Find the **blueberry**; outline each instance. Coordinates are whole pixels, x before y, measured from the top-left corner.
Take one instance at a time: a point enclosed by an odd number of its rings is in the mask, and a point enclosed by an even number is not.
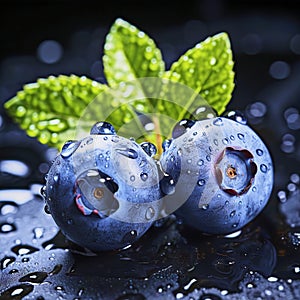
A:
[[[162,155],[160,160],[161,168],[175,180],[175,193],[166,196],[165,204],[169,213],[173,211],[183,222],[207,234],[227,234],[236,231],[244,226],[252,220],[260,213],[267,203],[273,187],[273,167],[270,155],[265,145],[255,132],[242,122],[235,121],[230,118],[217,118],[198,121],[188,130],[172,140],[171,144]]]
[[[55,221],[65,235],[72,241],[95,252],[124,248],[139,239],[149,228],[158,216],[160,212],[160,204],[158,200],[160,195],[159,182],[157,166],[153,159],[145,153],[142,147],[135,142],[113,134],[110,126],[106,124],[103,131],[99,126],[94,127],[90,136],[78,141],[70,141],[65,144],[61,152],[54,161],[47,176],[46,188],[44,192],[47,207]]]

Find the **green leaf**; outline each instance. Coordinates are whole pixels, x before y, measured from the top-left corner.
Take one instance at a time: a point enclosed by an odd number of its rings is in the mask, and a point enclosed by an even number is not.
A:
[[[199,94],[220,114],[225,110],[227,105],[231,99],[231,95],[234,87],[234,78],[232,54],[229,38],[226,33],[221,33],[206,39],[206,40],[198,44],[193,48],[189,50],[176,62],[171,66],[170,70],[165,76],[169,78],[170,80],[184,84],[195,90],[195,92]],[[187,99],[187,106],[192,104],[193,99],[189,99],[189,102]]]
[[[165,65],[162,59],[161,51],[156,46],[153,40],[146,34],[127,22],[118,18],[112,26],[108,35],[107,35],[104,47],[104,54],[103,59],[104,71],[107,81],[111,87],[113,87],[121,83],[130,81],[144,77],[160,77],[163,73],[165,69]]]
[[[61,145],[67,140],[74,138],[77,122],[86,106],[99,94],[108,88],[107,86],[91,80],[85,77],[79,77],[74,75],[68,76],[61,75],[57,77],[51,76],[46,79],[38,79],[36,83],[26,84],[21,92],[20,90],[15,97],[5,103],[5,107],[8,113],[27,133],[30,137],[37,137],[40,142],[60,149]]]

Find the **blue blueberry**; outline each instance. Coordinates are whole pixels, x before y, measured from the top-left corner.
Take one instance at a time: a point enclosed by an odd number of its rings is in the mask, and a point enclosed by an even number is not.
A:
[[[114,129],[110,124],[102,122],[102,124],[98,123],[92,128],[91,135],[79,141],[68,141],[63,147],[61,152],[54,161],[48,173],[44,195],[48,209],[63,233],[72,241],[95,252],[109,250],[121,249],[131,244],[140,238],[157,218],[160,212],[160,204],[158,200],[160,195],[159,182],[157,166],[153,159],[145,153],[142,147],[135,142],[116,135]]]
[[[196,122],[178,134],[177,125],[175,129],[175,136],[161,157],[160,162],[162,170],[173,178],[175,182],[175,191],[171,194],[165,196],[166,211],[170,213],[174,211],[177,216],[187,224],[209,234],[227,234],[238,230],[255,218],[262,210],[268,202],[273,186],[273,165],[268,149],[255,132],[242,122],[235,121],[229,118],[220,117]],[[242,118],[238,115],[237,120]]]

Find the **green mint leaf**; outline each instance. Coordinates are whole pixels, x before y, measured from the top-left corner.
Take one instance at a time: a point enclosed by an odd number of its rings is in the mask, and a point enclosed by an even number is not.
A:
[[[225,110],[227,105],[231,99],[231,95],[234,87],[234,78],[232,54],[229,38],[226,33],[221,33],[206,39],[206,40],[198,44],[193,48],[189,50],[176,62],[171,66],[170,70],[166,75],[170,80],[184,84],[192,88],[198,93],[220,114]],[[187,106],[192,105],[192,101],[187,100]]]
[[[104,54],[103,59],[104,71],[107,81],[111,87],[113,87],[121,83],[130,81],[144,77],[160,77],[163,73],[165,69],[165,65],[162,59],[161,51],[156,46],[153,40],[146,34],[127,22],[118,18],[112,26],[108,35],[107,35],[104,47]]]
[[[85,77],[79,77],[74,75],[68,76],[61,75],[57,77],[51,76],[46,79],[38,79],[36,83],[26,84],[21,92],[20,90],[15,97],[5,103],[5,107],[9,115],[19,124],[21,128],[25,130],[29,136],[38,138],[40,142],[59,149],[66,140],[73,139],[78,120],[88,104],[99,94],[108,88],[107,86],[91,80]]]

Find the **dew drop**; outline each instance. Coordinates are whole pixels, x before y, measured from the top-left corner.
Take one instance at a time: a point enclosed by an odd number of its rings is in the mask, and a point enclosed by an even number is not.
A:
[[[63,146],[60,154],[63,158],[67,158],[71,156],[77,149],[79,147],[80,143],[79,141],[67,141]]]
[[[195,121],[187,119],[184,119],[182,120],[176,124],[172,132],[172,138],[177,138],[184,134],[188,129],[192,128],[192,127],[195,123]]]
[[[45,229],[42,227],[37,227],[33,229],[34,239],[39,239],[43,237]]]
[[[261,164],[260,167],[261,172],[266,173],[268,169],[266,165],[265,164]]]
[[[124,149],[116,149],[116,153],[117,152],[122,155],[131,159],[135,159],[139,156],[138,155],[137,151],[131,148],[126,148]]]
[[[200,166],[202,166],[204,164],[204,160],[200,159],[197,164]]]
[[[144,142],[140,144],[141,147],[148,156],[152,157],[157,153],[157,149],[155,145],[149,142]]]
[[[209,163],[211,161],[211,157],[212,156],[208,155],[207,154],[206,159]]]
[[[213,121],[213,125],[218,126],[223,126],[224,125],[223,122],[222,118],[218,118]]]
[[[142,173],[141,172],[140,177],[142,181],[146,181],[148,178],[148,174],[146,173]]]
[[[244,135],[242,133],[238,133],[237,136],[240,140],[244,140]]]
[[[169,148],[172,141],[172,139],[169,139],[165,140],[162,144],[163,151],[165,151]]]
[[[57,174],[53,176],[53,180],[54,182],[58,183],[59,179],[59,174]]]
[[[207,210],[209,208],[209,204],[204,204],[206,205],[202,205],[201,208],[203,210]]]
[[[175,191],[175,184],[174,180],[171,175],[165,174],[163,178],[161,179],[160,183],[160,187],[163,193],[167,195],[170,195],[174,193]]]
[[[39,249],[29,245],[19,244],[21,245],[17,245],[11,248],[12,253],[13,252],[17,255],[25,255],[33,253],[39,250]]]
[[[130,181],[133,181],[131,182],[135,181],[135,176],[133,175],[130,176]]]
[[[200,179],[197,183],[200,187],[201,186],[205,185],[205,180],[204,179]]]
[[[145,216],[146,220],[149,220],[153,218],[155,214],[155,209],[154,211],[153,207],[149,206],[151,207],[148,207],[145,213]]]
[[[262,156],[263,154],[263,150],[259,149],[257,149],[256,152],[258,156]]]
[[[230,214],[230,217],[234,217],[236,213],[235,209],[234,212],[233,210]]]
[[[0,262],[0,269],[3,270],[6,268],[12,263],[16,260],[16,258],[12,256],[5,256]]]
[[[94,124],[90,131],[90,134],[93,135],[115,135],[116,133],[115,129],[114,128],[111,123],[105,122],[96,122],[98,123]]]
[[[16,226],[14,224],[10,223],[4,223],[0,224],[0,233],[7,234],[17,230]]]

